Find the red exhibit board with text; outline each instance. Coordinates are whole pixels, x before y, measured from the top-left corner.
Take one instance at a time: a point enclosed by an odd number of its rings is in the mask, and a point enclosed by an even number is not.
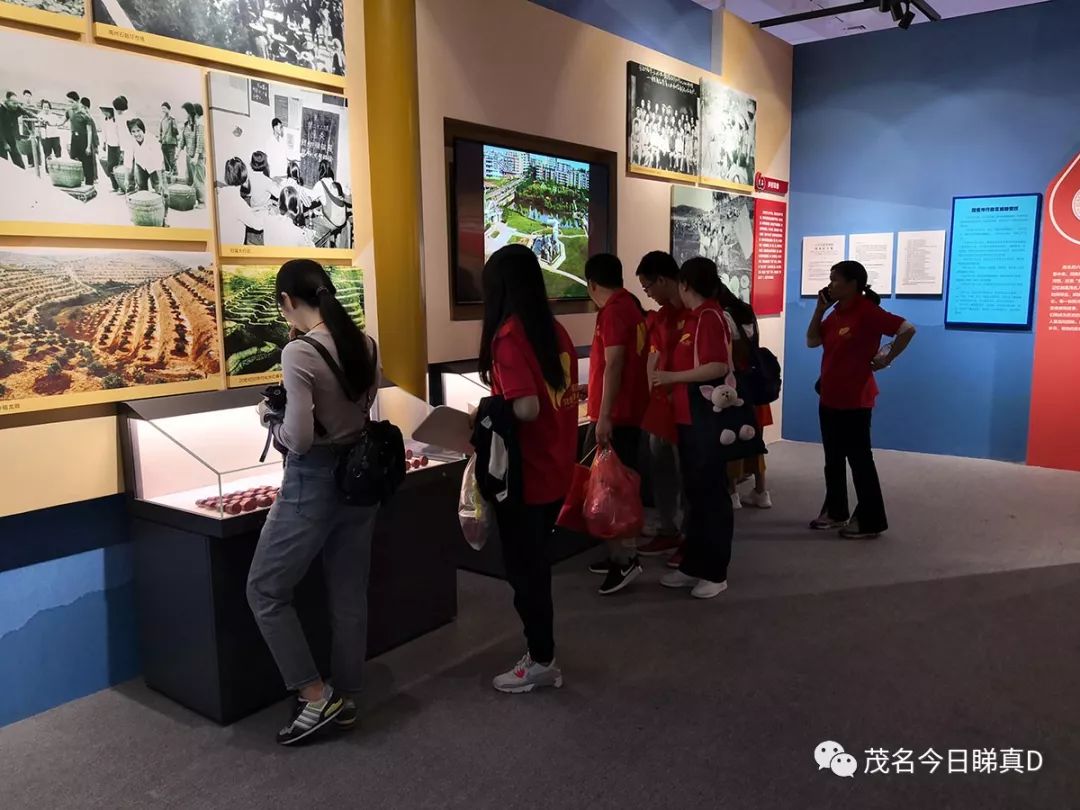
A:
[[[1080,154],[1053,180],[1046,194],[1041,279],[1039,283],[1028,452],[1028,464],[1036,466],[1080,471]]]
[[[787,217],[787,206],[786,202],[757,198],[754,237],[753,278],[751,288],[751,305],[758,316],[778,315],[783,312]]]

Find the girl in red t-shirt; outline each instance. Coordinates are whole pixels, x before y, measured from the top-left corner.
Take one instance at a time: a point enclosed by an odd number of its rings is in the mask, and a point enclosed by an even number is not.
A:
[[[875,538],[887,529],[887,516],[871,446],[871,415],[878,391],[872,372],[888,367],[907,347],[915,333],[914,325],[880,307],[880,297],[869,287],[866,268],[857,261],[843,261],[832,267],[830,285],[821,291],[806,335],[809,348],[824,347],[819,388],[820,400],[819,412],[825,459],[826,497],[820,514],[809,526],[816,530],[840,529],[841,535],[850,539]],[[848,511],[847,464],[851,467],[858,504],[853,514]],[[897,336],[887,351],[880,346],[884,335]],[[823,323],[824,314],[835,305],[835,309]]]
[[[701,396],[700,385],[734,383],[730,356],[731,338],[723,313],[714,297],[719,282],[715,262],[698,256],[684,263],[679,273],[680,295],[684,306],[690,313],[671,353],[671,370],[655,370],[651,376],[652,385],[673,385],[681,467],[686,505],[684,557],[678,570],[663,577],[660,584],[672,588],[692,588],[692,595],[702,599],[715,597],[725,590],[734,524],[731,498],[726,497],[726,467],[717,433],[714,429],[712,405]]]
[[[484,318],[479,360],[481,379],[498,395],[511,402],[517,424],[516,437],[521,453],[523,491],[493,505],[502,545],[507,578],[514,590],[514,603],[523,624],[528,651],[513,668],[493,679],[494,688],[509,693],[527,692],[539,687],[562,685],[562,674],[555,662],[550,564],[546,550],[558,513],[569,488],[577,450],[577,356],[570,337],[551,312],[540,266],[532,251],[521,245],[510,245],[495,251],[483,269]]]

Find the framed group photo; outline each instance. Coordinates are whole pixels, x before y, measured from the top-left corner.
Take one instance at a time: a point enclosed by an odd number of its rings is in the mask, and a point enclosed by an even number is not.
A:
[[[699,174],[700,123],[699,118],[699,87],[696,83],[636,62],[628,62],[627,97],[627,160],[629,173],[675,180],[695,182]]]
[[[205,90],[199,69],[108,49],[92,48],[35,34],[0,30],[0,51],[5,55],[0,70],[0,110],[0,235],[146,239],[205,242],[209,238],[210,220],[207,208]]]
[[[261,72],[314,82],[343,90],[345,71],[344,32],[344,0],[93,0],[95,33],[98,37]]]
[[[217,72],[209,75],[219,244],[222,255],[274,258],[352,259],[353,217],[347,107],[343,96]]]

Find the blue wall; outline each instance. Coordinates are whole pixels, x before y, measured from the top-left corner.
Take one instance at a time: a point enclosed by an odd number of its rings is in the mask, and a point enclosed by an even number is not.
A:
[[[817,401],[811,388],[817,376],[820,353],[806,349],[803,338],[814,300],[800,298],[801,246],[803,236],[949,228],[952,196],[1042,191],[1080,147],[1080,1],[1054,0],[1048,3],[912,27],[800,46],[795,51],[792,152],[792,182],[783,435],[787,438],[818,442]],[[914,322],[920,334],[896,366],[877,376],[882,392],[875,418],[875,445],[888,448],[1018,461],[1026,457],[1033,333],[945,330],[942,299],[886,297],[882,305]]]
[[[0,519],[0,726],[132,678],[138,673],[132,545],[128,542],[123,498],[115,496]]]
[[[690,0],[531,0],[535,3],[616,35],[708,70],[712,70],[712,12]]]

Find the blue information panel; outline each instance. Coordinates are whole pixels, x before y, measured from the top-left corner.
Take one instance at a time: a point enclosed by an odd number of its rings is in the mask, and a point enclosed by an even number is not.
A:
[[[1029,329],[1032,324],[1039,226],[1042,207],[1042,194],[954,198],[953,205],[945,326]]]

